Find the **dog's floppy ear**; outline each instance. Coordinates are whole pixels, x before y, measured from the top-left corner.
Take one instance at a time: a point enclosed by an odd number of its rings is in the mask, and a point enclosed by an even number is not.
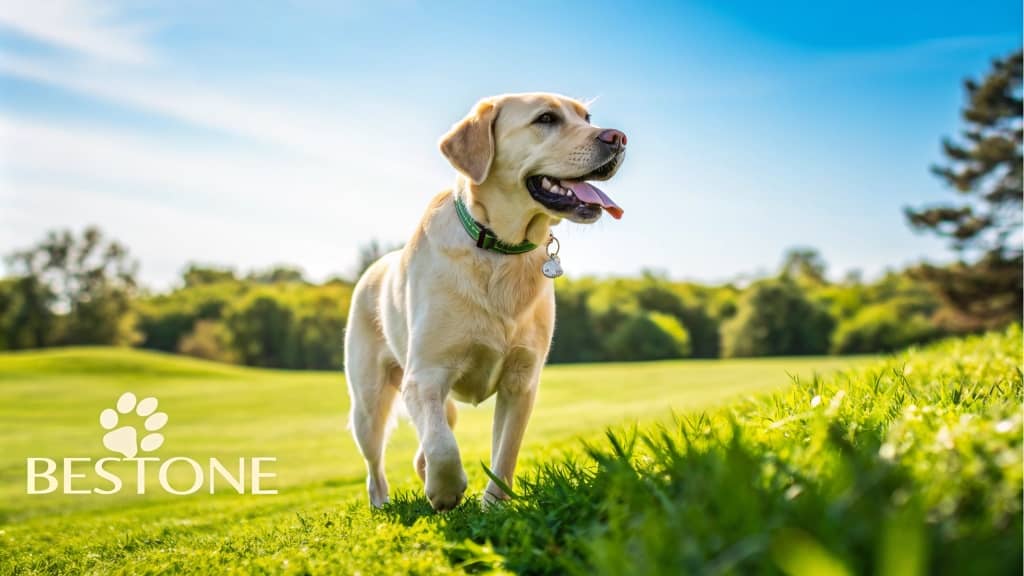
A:
[[[487,178],[495,153],[495,145],[493,131],[494,122],[497,116],[497,105],[492,101],[487,100],[479,102],[468,116],[453,126],[440,140],[440,150],[457,170],[469,177],[472,182],[479,185]]]

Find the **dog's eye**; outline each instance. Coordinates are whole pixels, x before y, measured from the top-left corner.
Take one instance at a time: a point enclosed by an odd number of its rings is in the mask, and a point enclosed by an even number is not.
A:
[[[589,113],[587,113],[584,118],[585,120],[588,124],[591,123],[591,114]]]
[[[534,121],[535,124],[554,124],[558,122],[559,118],[554,114],[549,112],[545,112],[537,117]]]

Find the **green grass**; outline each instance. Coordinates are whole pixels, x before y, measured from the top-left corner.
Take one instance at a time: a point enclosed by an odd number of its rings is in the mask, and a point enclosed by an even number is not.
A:
[[[347,399],[341,374],[249,370],[132,351],[87,348],[0,356],[0,573],[174,573],[178,572],[391,573],[435,574],[509,570],[528,573],[827,573],[870,572],[900,561],[939,572],[964,567],[973,547],[984,554],[972,567],[988,572],[1020,565],[1021,421],[1020,331],[950,344],[885,362],[864,358],[817,358],[548,367],[523,454],[525,476],[512,503],[482,512],[474,499],[447,515],[431,514],[410,465],[416,438],[408,423],[399,425],[389,448],[388,473],[397,497],[384,512],[370,511],[363,489],[363,465],[345,426]],[[210,457],[275,456],[279,496],[200,495],[26,496],[25,457],[104,457],[98,415],[125,391],[156,396],[170,418],[158,456],[185,455],[201,461]],[[484,487],[492,406],[464,407],[456,431],[475,495]],[[601,434],[610,425],[618,430],[611,441]]]
[[[1017,327],[1004,334],[951,342],[829,378],[805,381],[772,395],[704,413],[681,416],[671,424],[609,433],[606,441],[590,446],[585,457],[549,461],[523,482],[513,503],[486,515],[466,506],[437,525],[449,541],[485,542],[500,556],[504,567],[523,573],[620,574],[894,574],[1020,574],[1024,543],[1022,528],[1022,413],[1021,330]],[[423,516],[422,499],[406,495],[388,513],[399,522],[413,523]]]

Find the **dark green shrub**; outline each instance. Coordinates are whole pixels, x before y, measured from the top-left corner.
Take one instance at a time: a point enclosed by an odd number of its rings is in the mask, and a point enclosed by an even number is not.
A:
[[[723,326],[723,353],[730,357],[821,354],[829,351],[829,341],[835,322],[823,306],[809,299],[798,285],[785,278],[759,281],[748,288],[740,298],[737,314]]]
[[[938,331],[926,316],[912,311],[896,302],[870,305],[861,309],[851,318],[840,322],[833,336],[832,353],[847,354],[885,352],[895,351],[911,345],[926,342],[936,337]]]

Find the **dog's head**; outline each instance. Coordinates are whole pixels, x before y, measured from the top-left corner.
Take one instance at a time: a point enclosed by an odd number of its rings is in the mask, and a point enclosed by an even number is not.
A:
[[[589,111],[579,101],[554,94],[534,93],[505,95],[481,100],[466,118],[455,124],[440,142],[441,151],[458,171],[465,175],[476,188],[487,188],[503,195],[502,204],[520,207],[525,211],[543,212],[556,219],[565,218],[581,223],[591,223],[600,218],[602,208],[618,219],[623,211],[605,194],[587,181],[609,180],[615,173],[625,157],[626,135],[617,130],[602,129],[591,124]]]

